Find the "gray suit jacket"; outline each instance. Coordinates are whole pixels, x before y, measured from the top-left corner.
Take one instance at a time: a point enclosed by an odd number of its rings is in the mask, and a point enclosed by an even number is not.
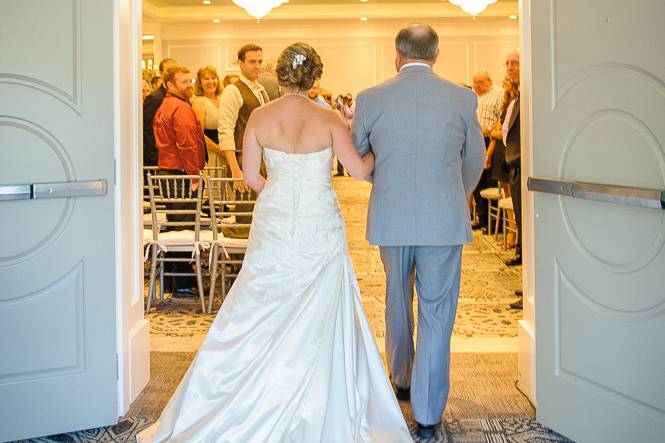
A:
[[[485,153],[485,144],[476,114],[477,96],[473,91],[458,86],[436,75],[428,67],[416,65],[404,68],[398,75],[382,84],[359,93],[356,102],[356,116],[353,127],[353,138],[357,151],[362,155],[372,150],[376,158],[367,222],[367,239],[372,244],[383,246],[439,246],[460,245],[472,239],[467,199],[473,191],[482,172]]]

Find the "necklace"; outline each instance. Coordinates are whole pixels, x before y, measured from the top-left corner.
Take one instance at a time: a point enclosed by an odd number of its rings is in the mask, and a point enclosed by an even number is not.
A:
[[[286,96],[300,96],[305,97],[306,95],[304,91],[301,91],[297,92],[287,92],[282,95]]]

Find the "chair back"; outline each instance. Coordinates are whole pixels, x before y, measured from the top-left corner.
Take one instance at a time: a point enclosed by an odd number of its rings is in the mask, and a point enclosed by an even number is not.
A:
[[[153,239],[157,241],[160,230],[191,230],[195,232],[195,238],[198,242],[200,232],[201,212],[202,190],[204,181],[202,175],[154,175],[149,173],[147,177],[152,219],[153,233]]]
[[[244,192],[235,190],[234,186],[242,182],[242,179],[229,177],[211,177],[207,176],[206,181],[207,185],[212,228],[214,241],[224,236],[223,231],[226,229],[243,228],[248,229],[251,225],[251,219],[257,194],[253,191]]]

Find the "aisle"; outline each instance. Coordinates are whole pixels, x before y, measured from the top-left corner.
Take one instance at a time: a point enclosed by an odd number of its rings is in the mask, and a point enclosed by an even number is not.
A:
[[[452,352],[517,352],[517,322],[521,317],[521,311],[511,310],[508,305],[515,300],[514,290],[520,287],[521,268],[507,268],[502,262],[511,257],[511,252],[505,252],[492,236],[483,236],[475,231],[473,242],[464,247],[463,254],[461,292],[452,344]],[[334,183],[347,229],[347,235],[351,257],[360,284],[363,305],[380,349],[383,353],[385,332],[384,307],[385,278],[377,247],[370,246],[365,239],[365,221],[370,184],[347,177],[334,177]],[[198,298],[166,299],[147,316],[151,324],[151,350],[159,352],[196,352],[213,319],[215,314],[201,314]]]

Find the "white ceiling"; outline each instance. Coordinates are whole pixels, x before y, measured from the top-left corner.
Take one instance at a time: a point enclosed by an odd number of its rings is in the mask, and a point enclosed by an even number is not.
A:
[[[356,19],[360,16],[367,16],[370,20],[409,18],[459,18],[470,19],[470,16],[457,7],[444,0],[370,0],[363,2],[356,0],[290,0],[289,3],[277,7],[262,20],[304,20]],[[210,22],[214,17],[226,21],[255,20],[230,0],[212,0],[212,5],[203,5],[201,0],[143,0],[144,20],[157,23],[188,22]],[[518,0],[500,0],[490,6],[479,17],[505,17],[518,13]]]

